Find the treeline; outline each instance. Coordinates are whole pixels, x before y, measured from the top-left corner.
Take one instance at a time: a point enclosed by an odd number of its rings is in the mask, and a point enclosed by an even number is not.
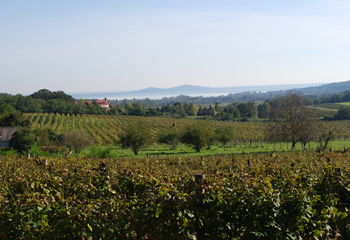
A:
[[[143,99],[115,100],[108,101],[114,105],[125,105],[126,100],[132,104],[135,103],[139,103],[143,107],[155,107],[160,106],[173,105],[178,102],[183,104],[188,103],[188,104],[205,105],[212,104],[217,102],[222,103],[232,103],[238,101],[246,102],[253,101],[261,101],[267,99],[271,99],[277,95],[272,93],[250,92],[243,92],[241,93],[229,94],[225,96],[224,95],[216,97],[210,96],[212,97],[204,97],[200,96],[196,97],[192,97],[184,95],[173,97],[165,97],[161,99],[155,100],[148,98]]]
[[[350,90],[345,90],[345,91],[338,93],[336,93],[332,95],[323,96],[319,98],[314,100],[313,102],[314,104],[329,103],[333,103],[346,102],[350,101]]]
[[[269,108],[273,105],[275,97],[285,94],[285,91],[276,91],[267,93],[255,92],[250,92],[231,94],[226,96],[212,97],[191,97],[182,95],[177,97],[167,98],[163,98],[159,100],[152,100],[148,98],[141,100],[107,100],[115,106],[107,111],[103,108],[95,101],[90,104],[85,104],[89,99],[83,99],[77,100],[62,91],[51,92],[50,90],[42,89],[28,96],[24,96],[20,94],[14,95],[4,94],[0,94],[0,105],[9,104],[22,113],[49,113],[72,114],[114,115],[120,114],[124,115],[141,116],[149,116],[170,115],[178,117],[195,116],[214,116],[218,119],[225,120],[235,119],[246,120],[250,118],[268,118]],[[317,98],[317,95],[307,95],[308,105],[324,103],[333,103],[350,101],[350,89],[343,92]],[[350,115],[344,107],[339,114],[334,118],[329,117],[328,120],[335,119],[350,119]],[[229,103],[224,107],[220,106],[220,103]],[[259,101],[264,103],[258,104]]]
[[[77,101],[71,96],[67,94],[62,91],[52,92],[46,89],[43,89],[28,96],[24,96],[20,94],[12,95],[0,94],[0,105],[10,104],[17,110],[23,113],[44,113],[85,114],[106,114],[106,111],[95,102],[88,105],[84,103],[88,100],[83,100]]]

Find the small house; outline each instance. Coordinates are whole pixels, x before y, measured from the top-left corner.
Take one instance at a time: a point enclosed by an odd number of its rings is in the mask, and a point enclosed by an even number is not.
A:
[[[20,126],[3,126],[1,127],[0,128],[0,148],[3,147],[9,147],[9,142],[11,139],[13,134],[19,129],[20,129]]]
[[[102,106],[100,107],[107,109],[105,110],[110,110],[108,109],[115,107],[107,101],[107,98],[103,99],[105,100],[95,100],[99,106]],[[92,104],[93,101],[87,101],[86,104],[89,105],[87,104]]]

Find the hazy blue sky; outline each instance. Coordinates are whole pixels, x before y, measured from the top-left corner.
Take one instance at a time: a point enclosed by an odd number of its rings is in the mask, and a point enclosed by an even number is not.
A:
[[[0,0],[0,92],[28,94],[44,88],[54,91],[77,92],[134,90],[150,87],[170,87],[186,84],[206,86],[210,87],[335,82],[350,80],[350,0],[302,0],[275,1],[263,0],[144,0],[82,1]]]

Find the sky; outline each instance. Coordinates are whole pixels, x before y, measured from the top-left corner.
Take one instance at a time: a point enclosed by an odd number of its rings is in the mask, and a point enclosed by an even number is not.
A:
[[[101,1],[77,0],[44,1],[40,0],[0,0],[0,92],[30,94],[41,89],[48,89],[52,91],[77,92],[119,91],[136,90],[151,87],[167,88],[187,84],[211,87],[269,85],[340,82],[350,80],[350,1],[346,0],[207,0],[105,0]]]

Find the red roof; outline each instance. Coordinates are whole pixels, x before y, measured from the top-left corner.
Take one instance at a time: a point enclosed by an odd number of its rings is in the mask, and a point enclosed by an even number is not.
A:
[[[115,107],[113,105],[108,102],[104,100],[93,100],[96,101],[100,106],[103,105],[109,105],[109,107]],[[86,104],[90,104],[94,101],[87,101]]]

